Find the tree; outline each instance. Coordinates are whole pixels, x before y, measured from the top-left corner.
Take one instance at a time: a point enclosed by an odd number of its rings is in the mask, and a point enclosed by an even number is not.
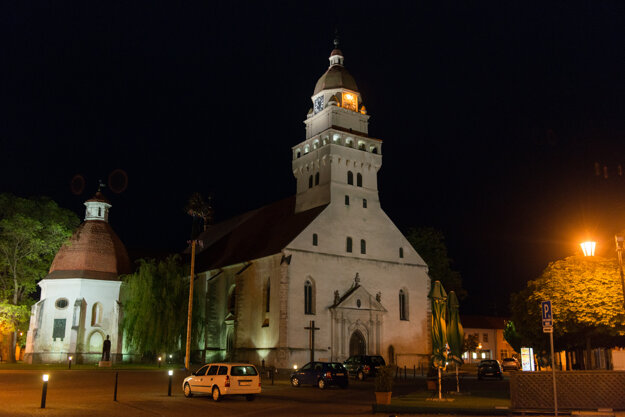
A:
[[[80,221],[72,211],[61,208],[52,200],[45,198],[22,198],[7,194],[0,194],[0,300],[5,306],[0,312],[0,320],[5,328],[13,328],[13,335],[9,361],[15,361],[14,353],[17,340],[17,328],[23,321],[20,314],[14,314],[17,310],[6,307],[6,303],[15,306],[24,306],[28,309],[30,302],[29,295],[35,291],[37,281],[45,276],[56,253],[62,244],[67,241]]]
[[[462,350],[464,354],[464,352],[475,352],[479,345],[479,341],[478,336],[477,334],[466,334],[465,338],[464,338]]]
[[[179,255],[173,255],[159,262],[153,259],[142,259],[138,261],[139,266],[136,272],[124,277],[124,286],[122,303],[124,314],[122,325],[126,344],[146,356],[151,356],[161,352],[174,352],[180,350],[182,340],[186,333],[187,314],[189,287],[188,282],[188,273],[182,263]],[[193,334],[197,335],[200,329],[200,320],[194,316],[194,322]],[[200,310],[194,307],[194,312]],[[194,303],[198,303],[196,297]]]
[[[506,322],[505,327],[503,333],[504,339],[508,342],[515,352],[521,352],[521,347],[523,347],[521,335],[517,332],[516,327],[513,321],[510,320]]]
[[[534,347],[535,351],[548,351],[548,339],[542,332],[541,301],[548,300],[552,302],[555,350],[580,351],[585,348],[588,352],[591,346],[609,348],[617,346],[625,346],[625,315],[618,266],[616,260],[597,257],[572,256],[561,260],[550,263],[538,279],[529,282],[526,288],[511,297],[512,319],[516,326],[522,345]]]
[[[451,268],[453,261],[449,257],[442,232],[432,227],[421,227],[419,228],[410,228],[406,234],[406,238],[427,264],[429,268],[429,275],[433,283],[437,279],[449,291],[454,291],[460,300],[466,298],[467,292],[462,287],[462,281],[460,273]]]

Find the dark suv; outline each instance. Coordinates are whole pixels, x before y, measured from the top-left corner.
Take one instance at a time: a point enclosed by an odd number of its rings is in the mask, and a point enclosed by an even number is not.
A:
[[[382,366],[386,366],[385,361],[382,356],[356,355],[348,358],[343,364],[349,373],[349,374],[354,376],[361,381],[369,377],[375,376],[377,369]]]
[[[496,378],[503,379],[503,371],[500,364],[497,360],[481,360],[478,366],[478,370],[477,375],[478,379],[482,379],[486,376],[491,376]]]

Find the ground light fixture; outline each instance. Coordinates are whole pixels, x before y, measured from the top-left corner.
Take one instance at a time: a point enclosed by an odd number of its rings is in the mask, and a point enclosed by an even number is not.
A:
[[[172,396],[171,395],[172,382],[173,370],[169,370],[168,373],[168,392],[168,396]]]
[[[158,366],[160,369],[161,365],[162,358],[160,355],[158,358]]]
[[[68,369],[72,370],[71,369],[72,361],[72,356],[69,356],[68,359]]]
[[[584,256],[588,257],[595,256],[595,254],[596,242],[592,241],[587,241],[580,243]]]
[[[46,403],[47,389],[48,382],[49,378],[49,374],[43,374],[42,378],[43,382],[42,392],[41,403],[41,408],[45,408]]]

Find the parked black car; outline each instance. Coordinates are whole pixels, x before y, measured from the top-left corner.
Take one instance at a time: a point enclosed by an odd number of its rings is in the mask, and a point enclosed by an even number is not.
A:
[[[320,389],[324,389],[330,385],[336,385],[345,389],[348,385],[348,374],[342,363],[334,362],[309,362],[301,368],[293,372],[290,379],[293,387],[298,387],[304,384],[317,385]]]
[[[384,358],[382,356],[360,355],[356,355],[348,358],[343,364],[351,376],[355,376],[360,382],[368,377],[374,377],[378,368],[386,365]]]
[[[503,371],[500,364],[497,360],[490,360],[481,360],[478,366],[477,377],[481,380],[486,376],[490,376],[498,378],[503,380]]]

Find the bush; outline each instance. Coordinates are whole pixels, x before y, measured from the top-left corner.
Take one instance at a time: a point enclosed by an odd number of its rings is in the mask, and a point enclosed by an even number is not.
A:
[[[387,365],[379,368],[376,375],[375,380],[375,392],[391,392],[393,387],[394,381],[394,376],[395,366],[391,365]]]

